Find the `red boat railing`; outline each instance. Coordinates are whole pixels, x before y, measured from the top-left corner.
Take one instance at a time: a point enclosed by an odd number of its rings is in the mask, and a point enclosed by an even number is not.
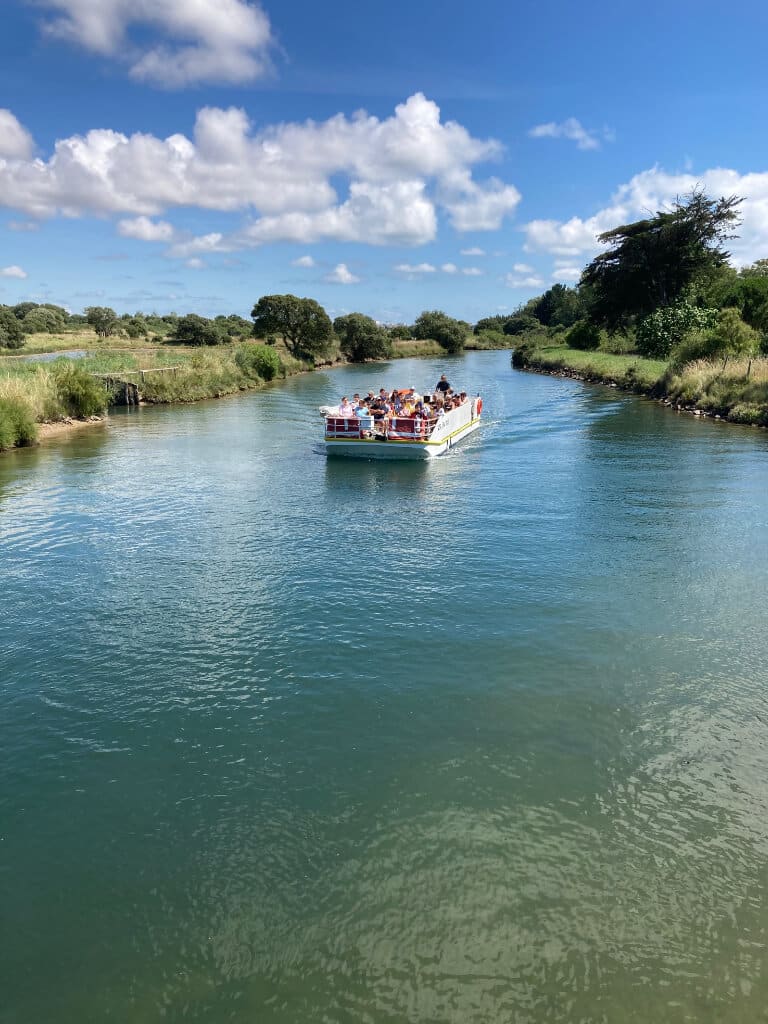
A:
[[[391,417],[377,420],[367,417],[363,419],[352,417],[328,416],[325,421],[325,436],[329,439],[356,439],[380,436],[395,440],[410,440],[421,441],[428,438],[437,422],[437,418],[417,417]]]

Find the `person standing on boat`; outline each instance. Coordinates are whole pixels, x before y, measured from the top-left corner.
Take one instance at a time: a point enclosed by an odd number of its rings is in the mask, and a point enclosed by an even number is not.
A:
[[[441,392],[445,395],[451,388],[451,386],[447,379],[446,375],[442,374],[436,386],[436,391]]]

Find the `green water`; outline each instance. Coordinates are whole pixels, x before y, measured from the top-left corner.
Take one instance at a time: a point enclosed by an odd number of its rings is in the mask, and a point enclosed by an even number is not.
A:
[[[481,1022],[751,1022],[768,1019],[768,645],[765,596],[768,573],[768,436],[763,432],[694,420],[611,390],[511,371],[508,353],[476,353],[450,362],[415,361],[313,374],[240,398],[184,408],[147,409],[53,445],[0,458],[0,1021],[4,1024],[148,1024],[163,1021],[477,1024]],[[444,368],[453,382],[484,394],[487,423],[467,444],[432,465],[327,460],[316,448],[317,406],[362,388],[434,382]]]

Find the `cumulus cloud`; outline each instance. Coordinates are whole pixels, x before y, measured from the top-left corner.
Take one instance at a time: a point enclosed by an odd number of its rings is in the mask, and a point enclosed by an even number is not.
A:
[[[326,282],[347,285],[357,283],[361,280],[351,272],[345,263],[339,263],[324,279]]]
[[[515,263],[513,266],[513,271],[518,274],[530,274],[534,272],[534,268],[527,264],[523,263]]]
[[[582,271],[582,267],[572,264],[566,260],[555,260],[554,270],[551,277],[552,282],[578,282],[581,276]]]
[[[34,146],[32,137],[9,109],[0,108],[0,158],[26,160],[32,156]]]
[[[117,225],[118,233],[124,237],[151,242],[170,242],[174,236],[174,229],[172,225],[164,221],[156,222],[145,216],[131,219],[122,219]]]
[[[205,262],[201,259],[197,257],[194,257],[187,260],[185,264],[189,269],[198,270],[204,269],[206,266]]]
[[[582,150],[590,150],[599,149],[601,145],[601,136],[596,132],[586,130],[576,118],[571,117],[559,123],[549,122],[535,126],[529,130],[528,135],[533,138],[564,138],[576,142],[578,148]],[[613,134],[606,129],[602,134],[602,139],[606,141],[613,141]]]
[[[469,267],[462,268],[461,273],[466,276],[474,277],[478,276],[482,276],[484,272],[481,268],[469,266]]]
[[[268,17],[258,5],[240,0],[60,0],[38,0],[55,14],[42,25],[49,36],[63,38],[99,55],[127,62],[131,77],[157,85],[174,88],[202,82],[241,83],[255,80],[269,71],[273,38]]]
[[[482,248],[476,247],[470,247],[472,248],[462,249],[461,251],[461,255],[466,256],[484,256],[485,252]]]
[[[504,282],[508,287],[515,288],[532,288],[544,285],[544,280],[536,275],[523,276],[513,273],[507,273],[504,278]]]
[[[440,268],[443,273],[450,274],[454,274],[458,273],[459,269],[455,264],[451,263],[445,263]]]
[[[729,243],[735,265],[745,265],[763,257],[768,251],[768,172],[754,172],[743,174],[735,170],[724,168],[709,169],[698,175],[687,173],[669,173],[657,167],[639,173],[619,187],[607,205],[589,218],[573,217],[566,221],[548,220],[534,220],[525,225],[526,251],[545,251],[559,257],[569,257],[561,262],[574,266],[573,256],[586,260],[603,248],[597,240],[598,235],[619,225],[648,216],[650,211],[670,208],[677,198],[683,197],[699,186],[712,197],[735,194],[745,198],[740,208],[742,219],[738,237]]]
[[[0,160],[0,194],[5,205],[33,216],[123,215],[127,220],[159,217],[175,208],[189,207],[224,212],[245,212],[251,219],[239,230],[213,240],[217,252],[281,241],[305,244],[322,240],[351,241],[377,245],[391,244],[420,245],[435,238],[440,210],[458,230],[496,230],[521,199],[516,188],[493,178],[478,182],[472,176],[473,165],[496,158],[502,150],[498,141],[474,139],[460,123],[441,120],[439,107],[419,92],[395,108],[394,114],[384,120],[360,112],[348,118],[340,113],[322,122],[287,123],[255,131],[243,109],[205,107],[198,112],[192,137],[177,133],[164,139],[146,133],[124,134],[111,129],[96,129],[58,141],[48,160],[33,160],[20,156]],[[174,253],[183,259],[196,254],[196,247],[210,248],[211,235],[192,240]],[[340,179],[348,182],[345,196],[336,193]]]
[[[296,259],[291,262],[292,266],[300,268],[312,268],[316,266],[315,261],[311,255],[306,255]]]
[[[28,276],[27,272],[17,265],[13,265],[0,269],[0,277],[22,279],[26,279]]]

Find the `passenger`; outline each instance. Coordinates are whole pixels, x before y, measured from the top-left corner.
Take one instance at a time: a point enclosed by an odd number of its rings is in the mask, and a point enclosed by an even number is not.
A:
[[[467,397],[467,393],[462,391],[460,394],[460,404],[462,405],[466,403],[468,399]]]
[[[355,415],[355,408],[349,401],[348,396],[343,396],[339,408],[340,415],[343,417],[351,417]]]
[[[436,386],[436,390],[445,394],[447,392],[450,390],[450,385],[445,374],[442,374]]]
[[[402,415],[404,407],[401,397],[398,392],[393,392],[392,402],[391,402],[393,411],[395,415]]]

